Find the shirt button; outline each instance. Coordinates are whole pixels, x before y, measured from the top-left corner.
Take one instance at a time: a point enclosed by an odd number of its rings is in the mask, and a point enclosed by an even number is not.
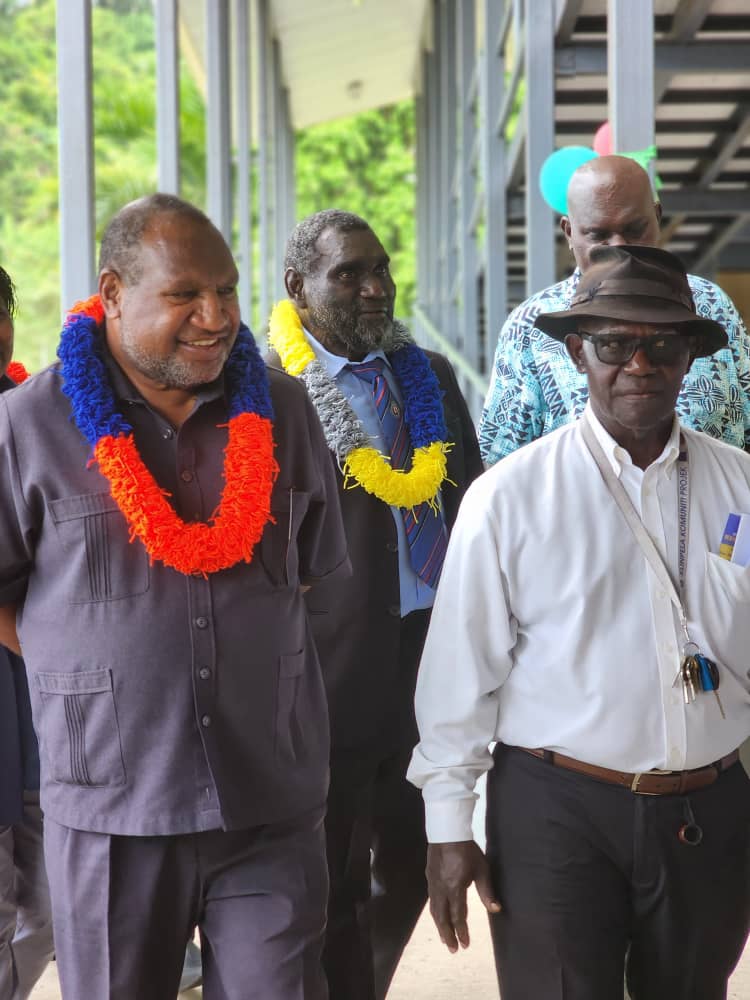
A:
[[[394,553],[398,551],[398,546],[397,542],[391,542],[393,541],[387,543],[386,547],[388,552]]]
[[[201,719],[201,725],[205,728],[210,727],[212,720],[209,715],[204,715]]]
[[[180,473],[180,477],[183,482],[187,483],[192,482],[193,478],[193,473],[189,470],[185,469]]]
[[[395,605],[391,605],[388,609],[389,614],[394,617],[400,617],[401,612],[399,606]]]
[[[199,671],[199,676],[202,680],[206,680],[210,678],[212,673],[210,668],[203,666]]]
[[[170,428],[166,428],[163,432],[163,439],[168,440],[174,436],[174,431]]]
[[[207,617],[201,616],[195,619],[194,623],[196,627],[200,629],[204,629],[208,627],[209,621]]]

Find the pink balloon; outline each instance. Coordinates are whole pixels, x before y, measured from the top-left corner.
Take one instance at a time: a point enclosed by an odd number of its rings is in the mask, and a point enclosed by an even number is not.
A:
[[[592,145],[593,149],[601,156],[611,155],[613,152],[612,133],[609,121],[605,121],[597,130]]]

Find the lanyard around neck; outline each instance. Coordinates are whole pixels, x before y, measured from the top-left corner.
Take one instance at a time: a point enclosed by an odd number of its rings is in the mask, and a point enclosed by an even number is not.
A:
[[[691,642],[688,630],[685,600],[689,507],[688,451],[684,436],[680,434],[680,451],[678,461],[678,556],[679,592],[666,565],[620,480],[615,474],[586,415],[581,418],[580,425],[584,441],[598,467],[608,489],[623,515],[635,539],[660,583],[669,594],[671,600],[678,613],[681,626],[687,642]]]

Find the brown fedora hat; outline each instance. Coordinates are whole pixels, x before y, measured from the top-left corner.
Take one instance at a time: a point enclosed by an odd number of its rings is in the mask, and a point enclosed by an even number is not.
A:
[[[541,314],[536,318],[535,326],[558,341],[578,332],[580,320],[584,318],[608,319],[637,323],[668,324],[683,333],[697,338],[697,356],[708,356],[728,344],[725,329],[716,321],[697,315],[684,267],[676,256],[660,248],[636,245],[597,246],[591,250],[589,268],[582,274],[569,310]]]

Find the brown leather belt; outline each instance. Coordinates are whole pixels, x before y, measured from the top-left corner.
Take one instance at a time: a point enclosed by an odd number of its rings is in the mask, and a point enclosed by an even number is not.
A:
[[[603,782],[623,786],[638,794],[653,795],[668,795],[685,794],[709,786],[716,781],[720,773],[726,770],[739,760],[739,751],[735,750],[721,759],[709,765],[697,769],[681,771],[651,771],[640,773],[623,772],[594,765],[548,750],[516,747],[525,752],[556,766],[582,774]]]

